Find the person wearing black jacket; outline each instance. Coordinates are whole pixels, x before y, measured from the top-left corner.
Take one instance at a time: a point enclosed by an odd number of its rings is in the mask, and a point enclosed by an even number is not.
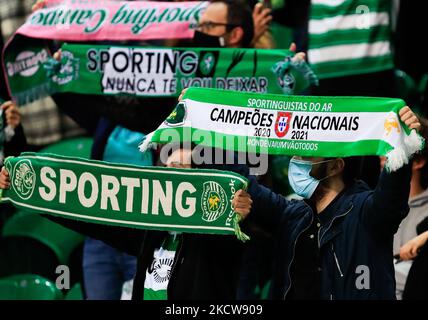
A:
[[[182,233],[178,237],[179,243],[170,270],[170,278],[167,287],[166,297],[170,300],[219,300],[223,299],[232,300],[236,299],[236,294],[241,263],[241,255],[244,244],[234,236]],[[51,220],[75,231],[100,240],[117,249],[137,257],[137,271],[134,279],[132,299],[137,300],[146,299],[146,276],[151,274],[156,267],[156,260],[153,256],[168,236],[168,232],[158,231],[148,231],[130,228],[102,225],[71,220],[58,217],[45,216]],[[187,149],[178,149],[171,154],[166,164],[175,167],[188,167],[191,151]],[[249,173],[248,168],[242,165],[233,166],[221,165],[216,169],[223,169],[228,168],[247,177]],[[0,179],[0,188],[7,188],[9,183],[7,170],[3,170]],[[182,152],[182,157],[174,157],[179,161],[173,161],[175,152]]]
[[[168,300],[235,300],[241,258],[242,244],[233,236],[220,236],[184,233],[181,236],[181,243],[178,249],[172,267],[172,271],[168,286],[167,293]],[[104,226],[53,217],[47,217],[68,228],[102,241],[119,250],[137,257],[137,271],[134,279],[132,300],[144,300],[144,284],[147,270],[153,261],[153,252],[160,247],[168,233],[160,231],[147,231],[128,228]]]
[[[334,300],[339,299],[396,299],[392,249],[393,237],[401,221],[409,211],[408,203],[411,170],[408,164],[394,172],[388,173],[383,171],[376,187],[373,191],[363,181],[354,181],[353,176],[352,158],[338,158],[294,157],[290,163],[288,174],[292,186],[296,193],[304,197],[304,201],[290,201],[266,188],[252,184],[247,192],[240,190],[235,194],[233,205],[236,212],[245,218],[251,211],[250,218],[272,231],[274,235],[276,256],[270,297],[274,299],[289,299],[293,300],[322,299]],[[409,108],[400,109],[400,118],[410,129],[421,129],[421,123]]]
[[[217,300],[224,299],[231,300],[236,299],[236,295],[243,244],[234,236],[183,233],[178,235],[179,243],[171,270],[171,276],[167,288],[167,299],[172,300]],[[45,215],[45,217],[70,229],[102,241],[111,246],[121,251],[137,257],[137,271],[134,279],[132,299],[137,300],[145,299],[145,282],[146,276],[154,262],[154,252],[160,248],[168,233],[163,231],[149,231],[130,228],[94,224]],[[234,170],[243,175],[248,175],[248,168],[244,166],[235,166]],[[6,188],[4,177],[8,177],[6,170],[2,170],[0,181],[0,188]],[[172,163],[167,166],[183,167],[182,164]]]
[[[289,201],[257,183],[255,179],[248,175],[248,168],[241,166],[224,166],[228,169],[250,178],[248,193],[238,190],[232,203],[235,211],[244,216],[248,215],[254,200],[253,217],[274,233],[276,253],[271,298],[284,299],[395,299],[394,270],[392,264],[392,240],[400,222],[408,213],[408,197],[410,185],[410,167],[406,165],[392,173],[383,172],[377,187],[373,192],[365,183],[351,181],[349,161],[342,158],[324,159],[310,159],[314,170],[307,172],[313,175],[311,181],[318,181],[313,191],[308,193],[294,185],[295,191],[307,197],[307,201]],[[234,237],[183,234],[175,254],[170,271],[171,275],[167,287],[167,299],[231,299],[235,297],[240,265],[242,245]],[[167,234],[153,231],[140,231],[135,229],[97,225],[58,218],[49,218],[67,227],[102,240],[119,249],[138,256],[137,273],[134,282],[133,299],[144,299],[147,276],[156,251],[161,245]],[[418,129],[422,126],[409,108],[405,107],[400,112],[400,118],[410,129]],[[7,171],[3,169],[0,176],[0,188],[8,188],[10,183]],[[290,167],[289,174],[293,175]]]
[[[403,294],[403,300],[428,300],[428,224],[428,218],[427,218],[417,225],[417,230],[418,236],[410,241],[407,245],[411,243],[413,248],[409,248],[409,258],[414,259],[408,275]]]

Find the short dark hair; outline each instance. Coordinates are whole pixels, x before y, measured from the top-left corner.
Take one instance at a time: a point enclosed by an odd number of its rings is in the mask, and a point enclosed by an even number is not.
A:
[[[343,159],[345,164],[343,174],[343,180],[346,186],[348,186],[352,185],[355,181],[361,177],[363,161],[362,157],[353,156],[355,157],[344,157]]]
[[[225,29],[230,31],[236,26],[240,26],[243,30],[243,37],[241,43],[241,47],[250,47],[252,40],[254,36],[254,24],[252,15],[252,11],[250,7],[246,1],[240,0],[211,0],[210,3],[224,3],[227,7],[227,23],[232,25],[234,25]]]
[[[428,153],[427,148],[425,148],[418,153],[414,155],[414,159],[423,159],[425,160],[425,164],[420,170],[420,175],[421,173],[420,180],[420,184],[424,190],[425,189],[428,188]]]

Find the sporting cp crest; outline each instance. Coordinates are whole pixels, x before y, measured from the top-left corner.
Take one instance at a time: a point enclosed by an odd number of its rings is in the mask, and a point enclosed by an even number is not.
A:
[[[225,213],[227,206],[226,198],[226,194],[224,190],[221,185],[213,181],[205,182],[203,186],[202,203],[202,209],[203,213],[202,218],[204,221],[211,222],[215,221]]]
[[[25,159],[20,161],[16,163],[14,168],[12,172],[11,183],[14,190],[18,196],[25,200],[29,199],[32,195],[35,188],[36,180],[36,175],[34,170],[30,161]]]
[[[164,122],[167,125],[171,127],[179,126],[184,124],[186,117],[186,105],[184,101],[181,102],[180,101],[172,112],[167,118]]]
[[[292,114],[291,112],[278,112],[276,121],[275,126],[275,131],[276,135],[280,138],[284,137],[287,133],[289,129],[291,120]]]

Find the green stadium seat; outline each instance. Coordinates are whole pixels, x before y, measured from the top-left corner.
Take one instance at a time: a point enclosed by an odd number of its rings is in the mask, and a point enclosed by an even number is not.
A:
[[[66,156],[77,157],[88,159],[90,158],[91,150],[93,142],[93,139],[88,137],[80,137],[78,138],[66,139],[48,146],[38,152],[49,153]]]
[[[56,288],[54,283],[40,276],[29,274],[25,274],[21,275],[16,275],[0,279],[0,300],[60,300],[64,298],[60,290]]]
[[[407,105],[411,106],[413,111],[419,111],[420,105],[418,87],[414,79],[404,71],[397,69],[395,72],[396,87],[397,91],[397,96],[405,101]]]
[[[2,236],[6,238],[9,237],[26,237],[34,239],[42,243],[51,249],[56,255],[60,264],[68,264],[70,256],[74,249],[82,243],[84,239],[82,235],[59,225],[40,215],[23,211],[19,211],[7,221],[3,229]]]
[[[418,86],[418,90],[421,92],[423,92],[427,89],[428,85],[428,74],[424,74],[421,78]]]
[[[267,300],[269,297],[269,293],[271,285],[271,280],[267,281],[265,285],[261,291],[261,297],[260,295],[261,300]]]
[[[420,95],[422,99],[426,99],[428,97],[426,96],[428,93],[428,74],[424,74],[421,78],[418,85],[418,90]]]
[[[80,283],[77,283],[66,293],[65,300],[84,300],[82,287],[81,287]]]

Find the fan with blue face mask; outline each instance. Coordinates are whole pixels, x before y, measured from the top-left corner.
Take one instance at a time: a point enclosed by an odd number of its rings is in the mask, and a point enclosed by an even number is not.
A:
[[[312,162],[307,160],[303,160],[293,157],[290,161],[289,165],[288,174],[289,181],[290,185],[296,194],[306,199],[311,198],[316,189],[320,182],[330,177],[331,175],[325,177],[319,180],[311,176],[310,173],[314,165],[329,162],[335,159],[331,159],[317,162]]]

